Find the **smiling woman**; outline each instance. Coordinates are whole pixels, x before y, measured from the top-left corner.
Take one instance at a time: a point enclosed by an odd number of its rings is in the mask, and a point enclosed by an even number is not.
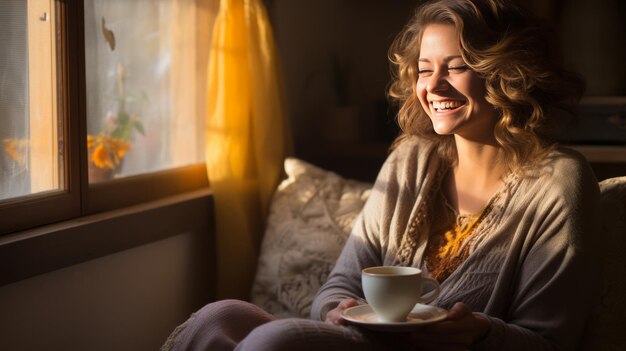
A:
[[[383,167],[341,253],[325,284],[319,289],[311,309],[311,319],[277,319],[259,308],[240,301],[222,301],[205,306],[174,334],[173,350],[207,349],[216,350],[425,350],[568,350],[580,347],[583,333],[601,296],[598,251],[600,240],[599,187],[584,157],[573,151],[557,147],[546,138],[547,125],[559,110],[578,98],[580,84],[546,57],[539,29],[526,13],[506,0],[441,0],[424,3],[394,43],[390,56],[396,72],[389,94],[401,106],[398,118],[402,133]],[[445,320],[403,334],[375,333],[349,325],[344,317],[348,308],[365,303],[361,280],[362,269],[373,266],[413,266],[429,272],[440,282],[440,295],[431,303],[448,312]]]
[[[488,143],[493,143],[494,137],[492,132],[498,116],[497,111],[485,100],[485,80],[467,66],[462,57],[456,30],[453,25],[432,24],[424,30],[421,43],[416,94],[424,110],[430,118],[435,132],[440,135],[448,135],[455,134],[467,139]]]
[[[508,169],[512,170],[541,157],[548,152],[559,113],[571,114],[582,93],[584,84],[579,76],[563,70],[558,66],[559,54],[545,42],[546,31],[533,20],[521,18],[516,11],[507,9],[492,15],[480,2],[474,5],[478,13],[472,13],[472,7],[464,8],[460,5],[448,11],[439,11],[436,6],[426,7],[396,41],[390,51],[390,60],[398,65],[397,76],[390,89],[390,95],[402,104],[398,116],[399,124],[406,133],[419,135],[435,141],[443,157],[453,161],[457,155],[452,138],[437,138],[436,124],[431,123],[428,113],[432,108],[421,108],[432,101],[420,95],[420,88],[425,89],[432,85],[433,63],[429,62],[429,50],[442,51],[440,45],[447,46],[448,54],[444,56],[448,75],[440,76],[444,71],[435,76],[438,90],[450,85],[454,88],[452,94],[474,93],[472,109],[480,107],[480,115],[496,113],[497,121],[494,128],[494,136],[506,155],[505,160]],[[452,83],[467,75],[474,75],[477,79],[474,86],[464,85],[465,92],[459,92]],[[431,90],[431,100],[444,101]],[[466,97],[458,100],[466,101]]]

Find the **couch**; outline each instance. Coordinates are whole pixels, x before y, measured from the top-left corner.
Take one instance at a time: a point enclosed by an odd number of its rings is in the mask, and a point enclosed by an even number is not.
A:
[[[334,265],[353,223],[368,197],[372,184],[347,179],[298,159],[288,158],[285,162],[286,179],[279,185],[272,202],[251,297],[251,301],[280,318],[291,317],[308,317],[315,292],[324,282]],[[584,345],[586,350],[626,350],[626,288],[624,276],[626,272],[626,221],[626,177],[607,179],[600,183],[604,220],[604,227],[598,230],[598,235],[604,235],[603,275],[605,284],[602,303],[589,325]]]

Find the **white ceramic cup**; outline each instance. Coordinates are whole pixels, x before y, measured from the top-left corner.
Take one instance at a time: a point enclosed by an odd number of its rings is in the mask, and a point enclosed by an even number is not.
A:
[[[366,268],[362,270],[362,286],[366,300],[378,317],[381,322],[404,322],[414,306],[418,303],[427,303],[431,302],[439,296],[440,290],[439,282],[429,277],[424,277],[420,268],[395,266],[378,266]],[[424,282],[431,283],[436,288],[422,297],[422,287]]]

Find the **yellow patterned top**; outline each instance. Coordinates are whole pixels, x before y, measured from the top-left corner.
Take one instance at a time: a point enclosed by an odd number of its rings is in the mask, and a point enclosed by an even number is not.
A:
[[[447,208],[452,212],[451,220],[431,236],[427,245],[425,255],[425,259],[426,265],[432,277],[436,279],[438,282],[442,282],[464,262],[469,255],[470,251],[469,239],[474,233],[482,221],[491,211],[493,201],[489,201],[482,211],[476,214],[457,214],[450,204],[443,198]]]

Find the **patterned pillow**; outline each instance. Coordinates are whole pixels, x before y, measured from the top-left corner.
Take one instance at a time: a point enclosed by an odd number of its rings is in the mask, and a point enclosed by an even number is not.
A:
[[[348,236],[354,221],[361,210],[369,194],[372,185],[343,178],[336,174],[319,168],[295,158],[287,158],[284,165],[288,178],[279,185],[271,204],[267,227],[263,240],[255,280],[253,284],[251,301],[279,318],[292,317],[308,317],[314,295],[327,278]]]

